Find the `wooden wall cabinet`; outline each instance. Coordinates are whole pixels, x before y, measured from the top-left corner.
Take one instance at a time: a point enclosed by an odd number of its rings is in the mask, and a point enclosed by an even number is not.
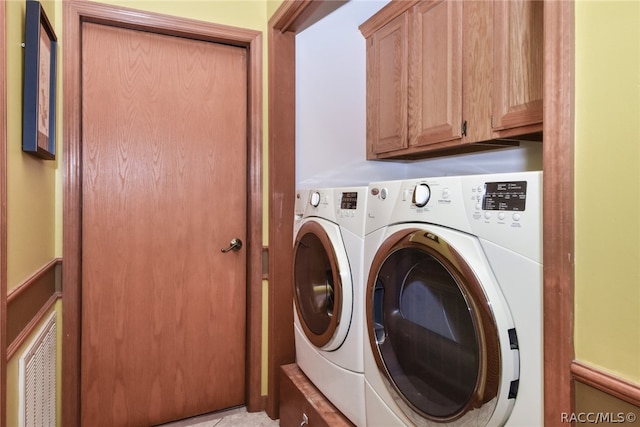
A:
[[[462,137],[462,24],[462,1],[420,1],[411,10],[409,70],[409,147],[435,145],[451,141],[459,141]]]
[[[501,138],[542,130],[543,100],[543,1],[529,0],[518,0],[516,1],[496,1],[494,5],[494,53],[493,128]]]
[[[541,140],[542,122],[542,2],[529,0],[499,1],[449,0],[406,1],[393,1],[360,26],[367,48],[367,159],[397,158],[402,159],[423,158],[492,148],[513,144],[501,139],[533,134]]]
[[[408,122],[409,28],[409,13],[406,11],[398,16],[392,18],[383,26],[368,37],[367,44],[367,79],[366,83],[367,99],[367,139],[373,143],[368,150],[368,154],[379,154],[397,151],[408,148]]]

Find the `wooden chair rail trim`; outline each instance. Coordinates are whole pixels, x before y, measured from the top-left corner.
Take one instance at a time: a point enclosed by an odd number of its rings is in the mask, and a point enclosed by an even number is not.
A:
[[[590,386],[600,391],[618,398],[626,402],[636,406],[640,406],[640,383],[635,383],[578,360],[574,360],[571,366],[571,371],[573,379],[582,383]]]
[[[55,258],[38,270],[21,284],[8,293],[6,308],[6,339],[8,359],[24,343],[49,309],[61,295],[61,285],[59,275],[62,258]]]
[[[34,332],[50,310],[55,304],[57,300],[62,298],[62,292],[55,292],[40,309],[37,313],[20,333],[9,345],[7,349],[7,360],[10,360],[14,356],[17,351],[27,340]]]
[[[50,270],[56,267],[57,265],[62,263],[62,258],[54,258],[49,262],[42,267],[31,276],[28,278],[21,284],[7,293],[7,304],[9,305],[25,292],[32,286],[41,278],[46,274],[50,272]]]

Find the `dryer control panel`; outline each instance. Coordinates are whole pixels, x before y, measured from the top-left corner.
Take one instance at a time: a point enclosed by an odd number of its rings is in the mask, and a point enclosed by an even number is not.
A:
[[[417,222],[444,226],[471,234],[511,249],[535,260],[541,260],[542,210],[542,173],[538,171],[497,174],[437,177],[398,181],[370,183],[367,204],[367,220],[365,226],[365,235],[390,224]]]
[[[511,211],[524,211],[526,207],[527,181],[512,181],[510,182],[486,182],[485,186],[482,205],[482,210]]]
[[[462,181],[467,214],[469,219],[472,234],[506,247],[537,261],[541,261],[542,255],[542,176],[541,172],[522,172],[516,173],[460,177]]]

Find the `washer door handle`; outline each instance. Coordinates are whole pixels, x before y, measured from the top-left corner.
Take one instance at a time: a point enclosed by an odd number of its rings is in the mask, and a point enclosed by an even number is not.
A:
[[[226,253],[232,251],[238,251],[242,248],[243,244],[241,240],[238,238],[233,238],[230,242],[230,246],[226,248],[222,248],[220,252]]]

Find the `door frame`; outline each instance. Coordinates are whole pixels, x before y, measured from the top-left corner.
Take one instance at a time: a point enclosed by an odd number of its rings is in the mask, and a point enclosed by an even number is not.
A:
[[[574,404],[571,370],[574,354],[573,330],[574,308],[574,82],[575,29],[574,16],[574,1],[544,0],[544,109],[543,126],[544,133],[543,154],[543,256],[544,282],[543,286],[544,326],[544,387],[545,425],[559,425],[561,412],[571,413]],[[269,265],[269,352],[268,356],[269,392],[266,410],[273,418],[278,412],[279,365],[295,361],[292,310],[292,278],[290,274],[293,220],[295,180],[295,37],[297,33],[327,15],[333,9],[326,9],[332,5],[339,6],[341,2],[324,0],[284,0],[269,21],[268,36],[269,64],[269,227],[271,259]]]
[[[5,427],[7,415],[6,411],[7,349],[6,329],[7,311],[7,94],[6,59],[7,55],[6,46],[6,0],[0,0],[0,80],[0,105],[2,112],[0,116],[0,427]]]
[[[64,91],[63,112],[64,124],[63,169],[63,296],[62,399],[62,419],[64,425],[80,425],[82,285],[81,281],[82,237],[82,198],[81,194],[82,170],[81,111],[81,25],[89,22],[198,40],[227,44],[246,48],[248,53],[247,172],[247,262],[246,404],[248,411],[259,411],[264,405],[261,393],[262,266],[262,33],[257,31],[97,3],[82,1],[64,1],[63,87]]]

